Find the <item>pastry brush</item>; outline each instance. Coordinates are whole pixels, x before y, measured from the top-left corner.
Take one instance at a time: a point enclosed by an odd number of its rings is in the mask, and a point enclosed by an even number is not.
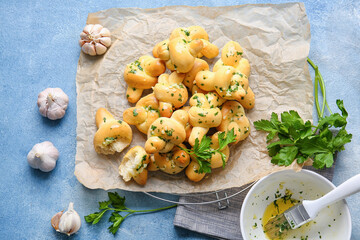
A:
[[[270,239],[276,239],[280,238],[285,235],[289,230],[298,228],[299,227],[315,218],[321,209],[360,191],[360,174],[359,174],[349,179],[322,197],[316,200],[305,200],[298,204],[287,210],[283,213],[270,219],[268,223],[264,226],[264,230],[267,234]]]

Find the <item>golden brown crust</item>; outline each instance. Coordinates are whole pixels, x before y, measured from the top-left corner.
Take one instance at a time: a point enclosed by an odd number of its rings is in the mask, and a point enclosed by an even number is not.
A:
[[[222,66],[231,66],[235,68],[240,72],[248,77],[250,76],[250,65],[248,60],[242,57],[243,53],[243,50],[239,43],[238,43],[234,41],[228,41],[230,42],[226,43],[222,50],[221,59],[218,60],[215,64],[213,70],[215,72]]]
[[[207,174],[203,173],[199,173],[196,171],[198,171],[200,167],[196,160],[191,160],[190,164],[188,166],[185,171],[185,175],[189,178],[188,179],[194,182],[198,182],[202,180],[205,176]]]
[[[127,98],[129,102],[133,103],[137,102],[140,98],[144,89],[149,89],[155,85],[157,81],[157,76],[158,76],[165,72],[166,68],[165,69],[165,64],[162,60],[158,58],[154,58],[150,56],[142,56],[137,60],[127,65],[124,72],[124,79],[128,86],[126,94],[127,94]]]
[[[185,77],[183,81],[184,85],[188,87],[190,91],[192,91],[193,85],[193,83],[198,72],[206,70],[209,70],[209,66],[207,62],[201,59],[197,58],[196,58],[194,62],[193,68],[187,73],[186,73]]]
[[[110,112],[103,108],[99,108],[96,114],[96,123],[99,128],[95,134],[93,143],[96,152],[104,154],[113,154],[116,152],[120,152],[128,146],[129,146],[132,140],[132,131],[130,127],[126,122],[122,121],[116,121]]]
[[[110,121],[115,120],[112,114],[104,108],[99,108],[96,113],[95,118],[97,128],[98,128],[103,124]]]
[[[148,171],[157,171],[159,170],[159,166],[157,165],[155,160],[154,155],[151,155],[150,157],[150,161],[148,167],[147,166]]]
[[[145,151],[143,147],[139,146],[135,146],[128,151],[123,158],[123,159],[119,167],[119,174],[124,180],[126,182],[130,181],[132,177],[137,184],[141,185],[145,185],[147,181],[148,172],[147,167],[150,161],[150,157]]]
[[[157,83],[154,88],[154,93],[160,104],[159,110],[161,116],[166,117],[170,117],[174,109],[182,107],[188,99],[188,93],[186,88],[182,82],[186,74],[181,74],[174,72],[170,74],[162,74],[159,78]]]
[[[204,28],[197,26],[192,26],[187,28],[177,28],[173,30],[169,38],[155,45],[152,51],[154,56],[159,58],[165,61],[167,68],[172,71],[176,71],[180,73],[188,73],[193,67],[196,59],[204,56],[208,58],[213,58],[217,56],[219,52],[219,50],[217,46],[209,42],[209,38]]]
[[[167,118],[163,117],[159,118],[153,122],[149,129],[148,134],[148,139],[145,144],[145,149],[147,153],[152,153],[161,152],[163,153],[168,152],[175,146],[173,145],[178,145],[184,141],[186,137],[185,125],[188,121],[188,115],[186,111],[182,110],[178,110],[174,112],[171,118]]]
[[[196,138],[201,141],[202,137],[206,134],[211,127],[215,127],[219,126],[221,122],[222,116],[220,109],[216,106],[210,104],[205,95],[201,93],[197,93],[191,97],[189,102],[191,107],[189,111],[189,122],[193,127],[188,141],[191,146],[194,146]]]
[[[145,169],[139,174],[134,176],[133,178],[136,183],[140,185],[145,185],[147,181],[148,175],[148,171],[149,170]]]
[[[150,94],[142,98],[137,102],[136,106],[125,110],[123,114],[123,117],[124,121],[131,125],[135,125],[142,133],[147,134],[148,130],[150,126],[156,119],[160,117],[159,112],[159,103],[157,99],[153,93]]]
[[[192,39],[190,40],[197,39],[202,39],[209,40],[208,34],[207,33],[204,28],[203,28],[200,26],[191,26],[187,28],[182,27],[174,29],[171,34],[169,40],[180,37],[186,39]]]
[[[223,104],[221,112],[222,112],[223,119],[221,123],[217,128],[218,131],[229,131],[234,128],[234,133],[236,136],[236,143],[243,140],[249,136],[250,132],[250,123],[247,117],[246,117],[244,109],[240,103],[236,101],[227,101],[227,102]]]
[[[249,86],[244,97],[240,99],[240,102],[244,108],[248,109],[252,109],[255,105],[255,97],[254,93],[250,87]]]
[[[196,57],[203,47],[203,42],[200,40],[193,40],[189,42],[182,38],[176,38],[169,41],[169,54],[171,62],[173,65],[175,70],[180,73],[185,73],[189,72],[192,68],[194,64]]]
[[[157,58],[159,58],[163,60],[168,60],[170,59],[168,47],[169,41],[169,39],[165,39],[167,40],[164,40],[155,45],[152,52],[154,57]]]
[[[217,46],[213,44],[206,40],[202,39],[203,45],[203,49],[202,47],[201,54],[203,55],[207,58],[211,59],[217,57],[219,53],[219,50]]]
[[[203,28],[199,26],[191,26],[187,28],[178,28],[173,30],[171,34],[169,39],[171,40],[177,38],[181,38],[187,41],[197,40],[198,39],[202,41],[203,42],[203,46],[201,50],[201,51],[195,56],[199,58],[203,56],[204,56],[210,59],[215,57],[218,55],[219,51],[218,47],[215,45],[209,42],[209,38],[207,33],[204,28]]]
[[[208,92],[211,91],[215,91],[215,73],[208,70],[206,70],[198,72],[195,78],[195,80],[196,86],[203,90]]]
[[[234,68],[230,66],[223,66],[225,67],[220,67],[216,73],[215,74],[215,89],[219,95],[223,98],[230,100],[235,100],[240,101],[241,97],[245,97],[246,91],[248,87],[248,80],[246,76],[238,71]]]
[[[154,159],[153,166],[157,166],[155,167],[160,170],[169,174],[176,174],[184,170],[188,165],[190,161],[190,157],[188,153],[178,147],[175,146],[170,152],[166,153],[155,153],[154,155]],[[182,144],[180,144],[181,148],[186,148],[186,146]]]
[[[209,161],[210,161],[211,167],[212,168],[214,169],[215,168],[223,167],[223,163],[222,158],[220,153],[216,152],[217,153],[213,154]],[[217,149],[219,147],[218,140],[218,134],[221,132],[218,132],[214,134],[211,139],[212,139],[211,146],[213,149]],[[225,159],[225,164],[226,164],[229,158],[230,154],[230,150],[228,146],[227,146],[220,151],[224,154],[225,154],[226,158]]]
[[[247,91],[249,88],[249,84],[247,76],[243,74],[231,66],[221,66],[216,72],[204,71],[200,71],[196,76],[195,81],[197,86],[202,89],[206,91],[216,91],[219,95],[221,97],[228,100],[236,100],[240,102],[246,98],[248,99],[249,103],[246,107],[247,108],[254,104],[254,96],[251,90]]]
[[[190,136],[192,131],[192,127],[190,123],[188,121],[185,126],[186,136],[185,142],[186,141],[187,143]],[[189,112],[189,111],[191,107],[189,106],[184,106],[186,107],[182,107],[181,110],[183,110],[187,112]]]

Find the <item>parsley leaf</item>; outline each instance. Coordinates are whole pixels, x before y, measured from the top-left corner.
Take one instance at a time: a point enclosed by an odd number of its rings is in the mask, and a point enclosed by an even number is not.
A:
[[[332,166],[334,161],[333,160],[333,153],[331,152],[327,152],[329,153],[321,153],[316,155],[314,159],[313,167],[320,169],[325,167],[323,166],[330,167]]]
[[[113,202],[110,200],[108,201],[99,202],[99,208],[100,210],[105,209],[109,207],[109,203],[110,204]]]
[[[317,66],[307,57],[307,62],[312,66],[315,71],[314,92],[315,90],[315,104],[319,119],[317,126],[312,126],[311,121],[304,122],[296,111],[292,110],[281,113],[281,121],[279,121],[277,113],[272,113],[270,120],[261,120],[254,122],[255,129],[268,132],[267,139],[268,143],[273,140],[267,147],[269,155],[272,157],[272,163],[279,165],[289,166],[296,158],[298,164],[304,163],[309,158],[313,158],[313,167],[318,168],[331,167],[334,161],[333,156],[335,152],[344,150],[344,144],[351,142],[352,134],[347,133],[346,129],[348,113],[345,108],[342,100],[337,100],[336,103],[341,113],[332,113],[326,100],[326,95],[325,84],[321,74]],[[319,85],[322,93],[322,108],[320,109],[318,94]],[[324,117],[325,105],[331,115]],[[279,141],[273,141],[277,135]],[[335,128],[340,128],[336,134]]]
[[[271,163],[281,166],[285,165],[286,166],[290,165],[294,160],[297,155],[298,151],[298,148],[295,146],[289,146],[287,147],[282,147],[279,152],[274,157],[273,155]]]
[[[218,150],[220,151],[222,150],[229,144],[236,141],[236,137],[234,133],[234,129],[232,129],[226,133],[226,137],[225,134],[225,132],[220,133],[218,136],[219,146]]]
[[[121,224],[125,219],[126,218],[122,216],[117,212],[113,212],[111,215],[110,219],[109,217],[109,222],[110,222],[114,223],[112,225],[108,227],[108,229],[111,233],[115,235],[115,234],[118,230]]]
[[[107,211],[112,211],[109,221],[113,224],[108,227],[109,232],[115,235],[119,228],[121,224],[126,218],[132,214],[137,213],[145,213],[159,211],[172,208],[178,205],[173,205],[165,207],[155,209],[145,210],[134,210],[130,209],[125,206],[125,197],[121,197],[115,192],[108,192],[109,200],[105,201],[99,202],[99,210],[103,211],[93,213],[88,215],[84,217],[85,221],[89,223],[96,224],[100,221]],[[124,217],[118,212],[128,212]]]
[[[312,126],[311,121],[304,122],[296,111],[292,110],[281,113],[281,121],[278,120],[278,115],[272,112],[271,120],[260,120],[253,123],[256,129],[268,132],[267,142],[272,141],[276,135],[279,139],[268,144],[267,148],[269,156],[272,157],[271,163],[281,166],[288,166],[296,159],[299,164],[303,163],[309,158],[313,158],[313,167],[318,168],[331,167],[333,163],[333,154],[337,151],[344,150],[344,144],[351,142],[352,135],[347,133],[345,129],[347,123],[347,119],[348,114],[343,105],[343,101],[337,100],[337,104],[342,114],[334,113],[329,116],[320,118],[317,126]],[[338,128],[342,127],[335,135],[329,128]]]
[[[234,129],[229,130],[231,131],[226,132],[222,132],[218,134],[219,147],[216,149],[211,148],[211,138],[205,135],[203,137],[199,143],[199,138],[195,139],[195,143],[192,150],[189,150],[180,146],[177,146],[189,154],[194,156],[197,161],[199,165],[199,170],[198,168],[197,173],[211,173],[212,169],[211,168],[211,164],[210,159],[215,153],[219,153],[221,156],[224,168],[226,164],[226,156],[224,153],[220,152],[229,144],[236,141],[235,135],[234,133]]]
[[[113,192],[108,192],[108,196],[110,200],[108,201],[111,201],[111,205],[116,208],[123,209],[125,208],[125,199],[126,201],[125,197],[123,197],[119,196],[117,192],[111,193]]]

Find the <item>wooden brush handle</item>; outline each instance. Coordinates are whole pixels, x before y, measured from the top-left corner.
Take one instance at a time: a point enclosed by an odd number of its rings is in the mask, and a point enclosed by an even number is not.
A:
[[[357,175],[349,179],[328,193],[322,197],[316,200],[310,200],[312,201],[307,200],[303,201],[303,205],[305,208],[311,219],[315,218],[321,209],[333,203],[343,199],[347,197],[360,191],[360,174]]]

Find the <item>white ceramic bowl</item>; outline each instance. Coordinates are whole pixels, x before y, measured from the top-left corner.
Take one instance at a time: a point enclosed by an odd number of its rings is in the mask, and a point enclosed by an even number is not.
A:
[[[324,195],[335,187],[331,182],[322,176],[312,171],[304,170],[297,172],[290,170],[285,170],[268,175],[257,182],[248,193],[243,203],[240,216],[240,224],[242,235],[245,240],[264,240],[266,239],[261,222],[262,217],[267,206],[275,200],[275,193],[278,191],[284,195],[286,189],[289,189],[293,194],[292,198],[299,200],[310,200],[319,198]],[[311,222],[306,226],[291,231],[288,239],[319,239],[323,239],[346,240],[351,238],[351,218],[349,210],[345,200],[343,200],[329,206],[320,211],[319,215]]]

